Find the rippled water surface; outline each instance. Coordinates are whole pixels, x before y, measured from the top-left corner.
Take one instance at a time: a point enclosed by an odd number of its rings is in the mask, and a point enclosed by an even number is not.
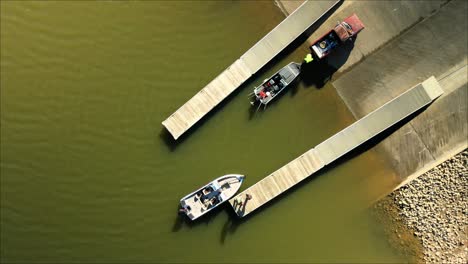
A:
[[[49,1],[1,1],[1,244],[1,261],[38,261],[163,262],[234,262],[243,261],[282,262],[394,262],[403,260],[387,244],[381,227],[365,210],[368,202],[393,185],[394,181],[380,159],[370,150],[325,170],[273,202],[244,221],[237,221],[228,205],[193,224],[177,218],[176,211],[179,198],[214,178],[227,173],[247,174],[244,189],[354,121],[332,87],[315,88],[299,81],[265,111],[252,115],[247,97],[252,87],[291,60],[299,61],[308,50],[303,46],[269,65],[192,130],[176,145],[162,128],[161,122],[284,18],[272,2],[215,1],[211,2]]]

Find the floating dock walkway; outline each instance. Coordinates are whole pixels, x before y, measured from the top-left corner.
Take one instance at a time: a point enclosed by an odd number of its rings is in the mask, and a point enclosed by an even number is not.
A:
[[[247,189],[234,197],[229,201],[238,216],[242,217],[250,213],[317,171],[388,128],[429,104],[444,92],[435,78],[432,77],[419,84],[380,107],[310,150],[300,156]],[[239,205],[236,201],[243,201],[243,205]],[[246,198],[248,193],[252,197],[248,200]]]
[[[178,138],[249,78],[265,65],[307,29],[337,4],[341,1],[337,0],[323,0],[321,1],[305,1],[296,11],[292,13],[230,66],[213,80],[182,106],[165,120],[162,123],[176,140]]]

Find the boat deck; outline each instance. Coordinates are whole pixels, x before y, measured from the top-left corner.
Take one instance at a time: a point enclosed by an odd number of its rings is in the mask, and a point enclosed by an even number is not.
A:
[[[242,217],[252,212],[320,169],[329,164],[358,146],[390,127],[427,105],[441,95],[443,91],[435,78],[432,77],[408,90],[367,115],[292,161],[234,197],[229,201],[238,216]],[[236,200],[244,201],[240,207]],[[247,202],[246,198],[248,193],[251,197]]]
[[[324,0],[320,1],[307,1],[272,30],[230,66],[207,85],[188,101],[166,119],[162,123],[172,135],[176,139],[177,139],[237,88],[272,59],[333,7],[341,1],[336,0]]]

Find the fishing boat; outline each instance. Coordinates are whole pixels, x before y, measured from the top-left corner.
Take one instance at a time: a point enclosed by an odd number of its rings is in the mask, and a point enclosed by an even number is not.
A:
[[[332,50],[333,50],[347,41],[351,39],[356,35],[363,29],[364,29],[364,25],[355,13],[340,23],[339,22],[336,26],[314,42],[310,47],[313,57],[320,60],[330,54]]]
[[[254,88],[254,92],[250,94],[253,98],[252,105],[255,105],[257,102],[265,106],[286,88],[290,84],[297,78],[300,73],[301,64],[294,62],[292,62],[287,65],[274,74],[269,78],[264,80],[262,84]]]
[[[179,212],[187,215],[192,221],[207,213],[233,197],[240,187],[245,176],[238,174],[227,174],[216,179],[184,197],[180,201],[180,207]]]

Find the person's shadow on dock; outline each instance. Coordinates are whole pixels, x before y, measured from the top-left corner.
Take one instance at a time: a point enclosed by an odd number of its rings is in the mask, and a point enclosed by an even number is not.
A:
[[[349,40],[335,50],[328,56],[321,60],[315,60],[309,63],[303,62],[301,66],[301,78],[304,83],[308,86],[312,85],[319,89],[323,87],[326,83],[332,79],[334,73],[341,67],[345,64],[349,57],[351,52],[354,47],[354,43],[357,36],[356,36],[351,40]]]

